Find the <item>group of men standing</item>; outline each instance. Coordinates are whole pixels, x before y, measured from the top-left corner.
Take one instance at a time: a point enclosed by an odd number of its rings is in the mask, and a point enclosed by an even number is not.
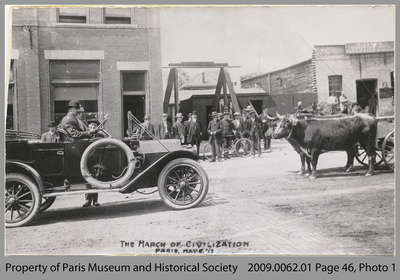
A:
[[[213,112],[210,117],[212,118],[209,123],[207,129],[212,150],[212,161],[221,160],[222,154],[226,155],[233,141],[238,138],[249,138],[252,142],[252,152],[254,156],[256,152],[261,156],[261,139],[264,143],[264,150],[270,151],[270,147],[272,131],[272,121],[275,119],[268,114],[268,107],[264,109],[260,116],[251,105],[242,110],[242,114],[238,112],[234,112],[234,119],[232,119],[231,114],[226,110],[222,113]],[[149,115],[146,115],[142,124],[136,131],[138,133],[140,140],[151,140],[155,136],[160,139],[179,139],[182,145],[186,144],[196,147],[197,154],[199,154],[201,141],[203,137],[202,132],[202,125],[198,118],[198,112],[194,111],[188,115],[188,119],[184,121],[182,112],[177,114],[175,123],[173,125],[169,122],[167,113],[162,114],[162,121],[157,125],[152,125]]]
[[[251,105],[242,110],[242,114],[236,111],[233,115],[235,119],[231,120],[231,115],[226,109],[221,117],[216,111],[211,114],[212,119],[209,123],[207,131],[209,135],[209,142],[211,146],[212,156],[212,161],[221,160],[222,158],[222,153],[227,156],[229,153],[229,149],[234,139],[249,138],[253,144],[252,147],[252,153],[254,157],[257,151],[259,157],[261,157],[261,139],[264,143],[264,150],[270,151],[271,138],[272,134],[272,121],[275,119],[268,114],[268,108],[264,109],[262,114],[258,115],[256,111]]]
[[[156,126],[152,124],[149,116],[147,114],[144,118],[144,121],[141,126],[137,128],[137,132],[139,135],[140,140],[151,140],[155,136],[160,139],[179,139],[181,144],[188,144],[196,147],[197,151],[197,154],[199,154],[200,144],[202,137],[202,127],[200,122],[198,119],[198,115],[196,111],[189,114],[188,118],[185,122],[183,119],[183,114],[179,112],[176,116],[176,120],[173,125],[169,122],[167,113],[163,113],[161,122]]]

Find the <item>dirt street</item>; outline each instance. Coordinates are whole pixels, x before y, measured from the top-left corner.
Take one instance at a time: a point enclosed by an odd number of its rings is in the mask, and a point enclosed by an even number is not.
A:
[[[355,254],[392,255],[394,251],[394,174],[379,169],[373,177],[364,177],[365,170],[359,166],[350,175],[343,172],[347,154],[343,152],[333,152],[321,155],[319,163],[320,178],[313,180],[297,174],[299,167],[299,157],[285,141],[272,141],[272,153],[264,153],[261,158],[236,158],[217,163],[201,162],[210,177],[210,187],[208,195],[200,207],[181,211],[170,211],[160,199],[157,193],[150,195],[132,194],[128,196],[119,194],[100,194],[101,208],[82,208],[83,196],[59,197],[51,208],[39,216],[32,225],[6,230],[6,254],[155,254],[156,247],[148,247],[151,241],[166,241],[166,249],[172,246],[170,242],[186,244],[179,248],[179,254],[199,241],[216,243],[199,246],[213,253],[318,254]],[[120,241],[133,242],[133,247],[128,246],[122,247]],[[232,242],[230,246],[216,246],[223,244],[217,240]]]

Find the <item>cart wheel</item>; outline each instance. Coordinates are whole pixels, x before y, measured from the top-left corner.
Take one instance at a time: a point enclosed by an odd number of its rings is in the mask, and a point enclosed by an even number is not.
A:
[[[203,168],[198,163],[193,160],[185,158],[179,158],[170,162],[164,167],[159,176],[158,185],[160,195],[166,205],[172,209],[179,210],[191,208],[196,206],[203,201],[208,191],[209,181],[208,177]]]
[[[238,156],[246,156],[250,155],[252,148],[252,143],[253,142],[246,138],[241,138],[240,140],[239,138],[235,144],[235,151]]]
[[[382,154],[385,165],[393,171],[394,169],[394,154],[395,150],[394,139],[394,131],[393,131],[387,135],[386,136],[383,142],[382,147]]]
[[[17,173],[11,173],[6,175],[5,205],[5,227],[16,227],[25,225],[32,221],[32,220],[39,211],[41,202],[41,195],[36,184],[31,179],[25,175]]]
[[[55,196],[51,197],[42,197],[42,201],[40,207],[39,212],[42,212],[46,210],[55,202],[56,198]]]
[[[212,160],[212,151],[211,144],[207,142],[208,143],[204,144],[203,148],[202,157],[203,160]]]
[[[356,152],[355,157],[358,162],[364,166],[368,166],[369,164],[368,160],[368,156],[365,150],[358,144],[357,144],[356,148]],[[383,160],[382,151],[377,149],[375,153],[375,166],[378,166],[382,164],[383,162]]]

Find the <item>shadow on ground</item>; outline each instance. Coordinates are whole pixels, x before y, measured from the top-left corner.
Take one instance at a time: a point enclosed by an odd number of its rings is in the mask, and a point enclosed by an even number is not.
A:
[[[178,210],[173,210],[167,207],[162,200],[157,199],[147,200],[143,200],[131,199],[133,200],[128,200],[104,203],[99,207],[90,207],[86,208],[78,207],[72,207],[56,209],[50,209],[40,214],[30,226],[36,226],[53,223],[71,221],[69,220],[78,221],[104,219],[117,218],[121,217],[146,215],[154,213],[170,211],[180,211]],[[227,200],[219,199],[211,194],[209,194],[203,202],[197,208],[212,207],[221,204],[229,203]]]
[[[367,172],[367,168],[363,166],[355,166],[351,172],[345,172],[345,168],[343,167],[338,167],[321,169],[317,170],[317,178],[323,178],[344,177],[364,176]],[[379,166],[375,168],[374,175],[384,174],[389,173],[393,173],[393,171],[383,166]],[[302,174],[298,174],[300,170],[292,170],[288,173],[301,175]]]

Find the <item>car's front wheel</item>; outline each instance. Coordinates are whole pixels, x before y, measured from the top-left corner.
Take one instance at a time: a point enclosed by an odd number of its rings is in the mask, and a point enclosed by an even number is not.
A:
[[[186,209],[194,207],[201,203],[208,192],[209,180],[207,175],[203,168],[196,161],[185,158],[179,158],[170,162],[164,167],[159,176],[158,183],[159,192],[161,197],[168,207],[178,210]]]
[[[31,221],[39,211],[41,203],[41,195],[37,186],[29,177],[23,174],[15,173],[10,173],[6,175],[5,198],[5,223],[6,227],[16,227],[25,225]]]

